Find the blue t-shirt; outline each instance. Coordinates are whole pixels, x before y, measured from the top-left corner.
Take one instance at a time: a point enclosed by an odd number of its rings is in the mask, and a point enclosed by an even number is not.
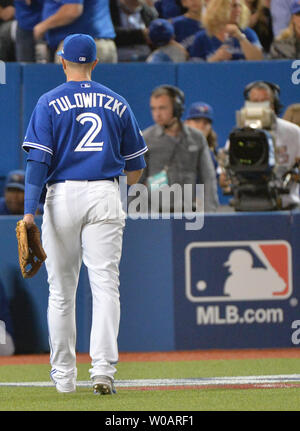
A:
[[[199,21],[189,18],[188,18],[183,15],[170,19],[174,27],[175,35],[175,40],[184,46],[185,49],[189,52],[194,41],[196,33],[203,29],[202,25]]]
[[[14,0],[15,14],[16,19],[19,27],[25,30],[32,30],[35,25],[39,23],[42,19],[43,0],[32,0],[31,5],[27,5],[26,0]]]
[[[42,95],[33,112],[27,130],[23,145],[25,152],[30,150],[30,159],[48,164],[49,168],[46,182],[70,180],[100,180],[124,175],[123,170],[134,170],[143,169],[145,165],[143,154],[147,151],[147,147],[134,115],[126,100],[121,96],[110,89],[94,81],[69,81]]]
[[[115,39],[115,33],[111,18],[109,6],[109,0],[44,0],[43,16],[43,20],[56,13],[63,5],[73,3],[84,4],[83,14],[70,24],[65,26],[59,27],[49,30],[46,34],[46,40],[51,48],[56,49],[60,42],[69,34],[82,33],[91,35],[94,38]]]
[[[239,41],[235,38],[231,37],[230,36],[226,42],[221,42],[218,38],[214,36],[210,37],[207,33],[205,29],[196,34],[195,39],[190,52],[192,58],[197,59],[206,60],[212,55],[224,44],[228,45],[228,49],[232,56],[231,60],[244,60],[245,58],[244,54],[242,50]],[[248,40],[254,45],[262,49],[259,39],[255,31],[248,27],[240,31],[242,31],[245,34]]]

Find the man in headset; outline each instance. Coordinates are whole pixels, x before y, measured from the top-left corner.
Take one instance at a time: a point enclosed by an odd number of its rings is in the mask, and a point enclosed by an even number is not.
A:
[[[143,131],[144,138],[149,149],[147,157],[147,165],[141,182],[148,185],[150,189],[159,185],[179,185],[183,191],[185,185],[191,185],[192,194],[191,198],[192,202],[191,206],[193,211],[199,209],[195,192],[196,184],[204,184],[204,212],[216,212],[218,204],[217,185],[215,171],[206,139],[201,131],[183,124],[181,119],[184,109],[184,94],[179,88],[168,85],[163,85],[153,90],[150,99],[150,107],[155,124]],[[176,200],[176,195],[170,209],[176,212],[180,205]],[[183,201],[187,200],[185,195]]]
[[[280,102],[280,90],[279,86],[273,83],[264,81],[256,81],[247,85],[244,90],[244,94],[245,100],[252,102],[269,102],[271,108],[276,115],[273,127],[273,131],[275,139],[276,171],[278,178],[282,176],[292,169],[296,162],[300,161],[300,127],[279,117],[282,106]],[[280,196],[281,200],[281,209],[288,210],[298,207],[300,203],[299,188],[299,175],[293,175],[288,186],[289,192]],[[220,177],[220,186],[224,188],[227,183],[223,173]]]

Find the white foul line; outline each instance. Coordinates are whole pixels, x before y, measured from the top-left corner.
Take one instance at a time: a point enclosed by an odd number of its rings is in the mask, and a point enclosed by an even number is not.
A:
[[[168,379],[147,379],[125,380],[115,380],[115,384],[116,388],[145,387],[151,387],[170,386],[174,387],[179,386],[198,386],[245,385],[277,384],[292,383],[300,383],[300,374],[291,374],[287,375],[276,375],[254,376],[222,377],[200,378]],[[37,382],[0,382],[0,387],[54,387],[52,382]],[[91,381],[77,381],[77,387],[91,387],[92,385]]]

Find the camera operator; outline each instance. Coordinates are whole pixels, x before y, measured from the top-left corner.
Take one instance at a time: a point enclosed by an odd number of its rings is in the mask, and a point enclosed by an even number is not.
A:
[[[256,81],[245,86],[244,95],[246,101],[257,103],[269,102],[269,107],[274,113],[274,119],[270,131],[274,137],[275,147],[275,167],[274,172],[279,185],[280,182],[283,187],[279,187],[279,200],[278,209],[288,210],[298,207],[300,203],[299,188],[300,177],[296,163],[300,161],[300,127],[279,117],[282,106],[279,99],[280,91],[279,86],[270,82],[260,81]],[[220,176],[219,184],[225,192],[229,184],[229,179],[224,171]],[[225,148],[229,149],[229,143],[228,141]]]

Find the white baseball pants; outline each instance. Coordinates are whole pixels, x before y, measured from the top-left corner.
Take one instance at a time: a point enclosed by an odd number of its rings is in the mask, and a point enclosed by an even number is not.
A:
[[[90,354],[92,361],[90,372],[91,377],[98,375],[113,377],[116,370],[114,366],[118,360],[118,351],[117,340],[120,317],[119,286],[119,266],[121,255],[123,231],[125,223],[125,214],[122,210],[118,182],[107,181],[69,181],[54,184],[48,187],[45,204],[42,228],[42,239],[47,258],[45,263],[48,275],[49,290],[48,317],[50,352],[50,363],[55,376],[66,381],[77,376],[75,347],[76,341],[75,304],[77,287],[82,260],[87,267],[93,301],[90,343]]]

